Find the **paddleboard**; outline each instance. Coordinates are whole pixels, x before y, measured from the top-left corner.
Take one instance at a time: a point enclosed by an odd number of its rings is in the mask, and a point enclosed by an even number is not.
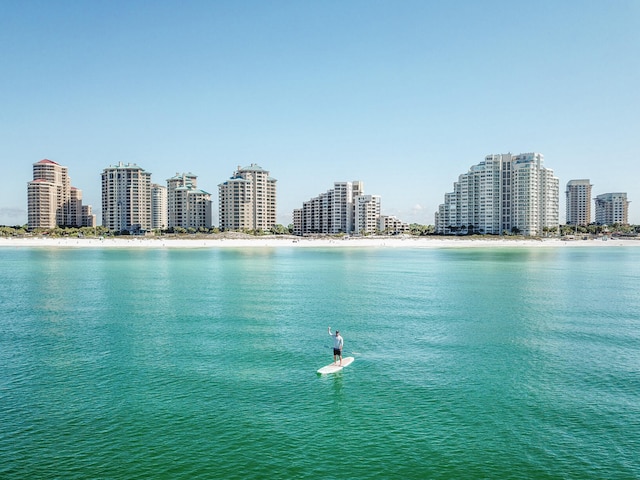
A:
[[[335,373],[341,370],[345,367],[349,365],[354,361],[354,357],[343,357],[342,362],[342,366],[337,363],[332,363],[317,370],[317,373],[322,375]]]

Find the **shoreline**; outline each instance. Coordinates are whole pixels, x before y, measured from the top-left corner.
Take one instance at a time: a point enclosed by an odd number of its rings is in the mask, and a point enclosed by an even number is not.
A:
[[[27,238],[0,237],[0,248],[42,247],[49,248],[280,248],[284,247],[293,248],[441,248],[550,247],[570,248],[575,247],[603,247],[640,246],[640,239],[625,239],[615,238],[604,241],[600,239],[578,240],[561,240],[556,238],[542,239],[512,239],[501,237],[492,238],[410,237],[315,238],[286,236],[282,237],[270,237],[232,238],[227,237],[213,238],[131,237],[79,238],[69,238],[25,237]]]

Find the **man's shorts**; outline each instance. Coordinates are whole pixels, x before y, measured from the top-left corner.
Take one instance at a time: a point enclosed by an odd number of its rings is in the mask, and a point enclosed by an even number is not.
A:
[[[334,348],[333,350],[333,354],[336,355],[341,355],[341,350],[339,349]]]

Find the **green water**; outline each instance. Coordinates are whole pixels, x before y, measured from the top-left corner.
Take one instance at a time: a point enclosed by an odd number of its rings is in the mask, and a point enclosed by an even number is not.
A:
[[[467,249],[190,249],[0,249],[0,478],[120,479],[265,478],[423,479],[428,478],[640,478],[640,248]],[[357,360],[339,374],[319,377],[315,371],[332,360],[327,325],[342,330],[346,351]]]

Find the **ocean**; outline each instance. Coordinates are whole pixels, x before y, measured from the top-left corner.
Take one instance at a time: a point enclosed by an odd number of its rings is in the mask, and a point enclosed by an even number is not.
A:
[[[277,248],[138,249],[0,248],[0,478],[7,479],[527,479],[640,479],[640,247],[530,248]],[[319,376],[315,370],[333,361],[328,326],[340,330],[345,340],[345,355],[356,357],[354,363],[335,375]]]

